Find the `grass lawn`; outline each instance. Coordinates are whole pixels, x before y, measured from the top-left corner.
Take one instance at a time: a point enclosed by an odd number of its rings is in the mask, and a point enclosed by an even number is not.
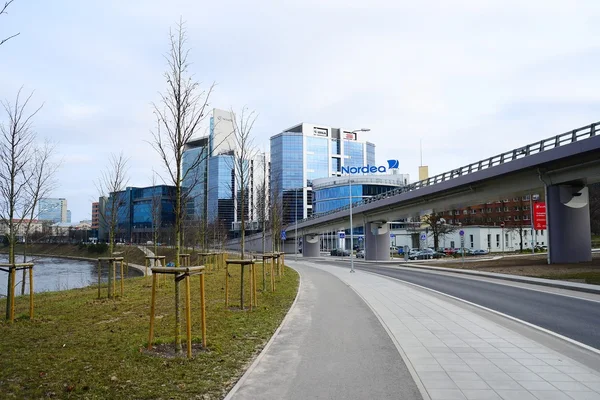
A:
[[[125,297],[114,300],[97,299],[97,286],[60,292],[48,292],[35,295],[35,321],[28,321],[28,297],[16,298],[16,323],[0,322],[0,392],[3,398],[23,398],[156,399],[221,399],[244,372],[253,358],[264,346],[284,317],[296,296],[299,278],[294,270],[286,267],[285,274],[276,285],[276,293],[262,292],[262,270],[259,264],[258,307],[251,312],[239,310],[239,270],[235,269],[230,280],[230,310],[224,307],[224,270],[206,273],[207,348],[196,352],[193,359],[163,357],[154,352],[150,354],[144,350],[148,339],[151,290],[151,278],[132,278],[125,281]],[[155,344],[172,343],[174,339],[174,286],[172,277],[157,290]],[[193,341],[199,345],[201,341],[199,299],[199,277],[192,277],[192,295]],[[182,327],[182,339],[185,355],[185,323]],[[182,307],[184,302],[185,285],[182,281]],[[4,312],[5,300],[1,300],[0,308]],[[182,308],[182,323],[185,314]]]

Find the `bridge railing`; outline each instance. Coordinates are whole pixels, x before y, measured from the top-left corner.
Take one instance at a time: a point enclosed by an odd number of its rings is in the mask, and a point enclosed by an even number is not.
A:
[[[519,159],[587,139],[596,136],[600,122],[589,125],[515,149],[508,152],[502,153],[462,167],[419,181],[351,204],[354,208],[365,204],[369,204],[375,202],[404,193],[414,191],[429,186],[454,179],[461,176],[487,169]],[[349,209],[348,205],[323,213],[317,214],[299,221],[300,222],[308,221]]]

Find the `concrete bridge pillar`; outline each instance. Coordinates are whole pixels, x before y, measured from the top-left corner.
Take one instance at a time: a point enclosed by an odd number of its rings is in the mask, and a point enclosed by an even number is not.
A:
[[[320,255],[319,234],[307,234],[303,236],[303,240],[302,253],[303,257],[317,257]]]
[[[546,186],[546,202],[548,241],[548,264],[588,262],[592,260],[591,245],[591,235],[588,188],[582,184],[580,185],[556,185]]]
[[[386,222],[366,222],[364,231],[365,251],[365,260],[377,260],[381,261],[390,259],[390,243],[389,224]]]

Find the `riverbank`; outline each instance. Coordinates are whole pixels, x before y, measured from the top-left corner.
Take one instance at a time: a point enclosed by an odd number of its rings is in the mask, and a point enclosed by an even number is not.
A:
[[[235,383],[270,338],[281,322],[296,296],[299,278],[294,270],[287,268],[274,293],[259,291],[258,301],[259,307],[241,312],[237,306],[226,310],[224,303],[224,270],[206,273],[207,349],[195,350],[194,359],[174,358],[165,353],[146,351],[149,325],[149,309],[151,290],[149,278],[133,278],[125,281],[125,296],[116,300],[97,299],[97,288],[91,287],[35,295],[35,321],[29,321],[27,317],[28,303],[27,295],[16,299],[17,319],[13,325],[0,321],[0,355],[0,391],[5,397],[26,398],[54,397],[59,398],[104,398],[125,399],[134,398],[213,399],[222,398]],[[155,340],[158,350],[173,342],[174,317],[173,312],[174,286],[170,280],[157,290]],[[193,341],[197,347],[201,341],[198,286],[199,277],[192,277],[192,295]],[[230,305],[238,305],[239,292],[231,288],[240,288],[239,273],[232,272],[230,283]],[[5,307],[5,301],[0,301],[0,311]],[[258,275],[262,277],[262,270],[259,266]]]

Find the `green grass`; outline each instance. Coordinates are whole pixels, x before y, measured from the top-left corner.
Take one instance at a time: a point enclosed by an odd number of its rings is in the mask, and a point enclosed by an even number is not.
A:
[[[593,284],[600,285],[600,271],[591,271],[587,272],[566,273],[558,274],[550,274],[543,276],[539,276],[542,278],[560,280],[585,280],[585,283],[589,284]]]
[[[250,312],[233,309],[227,310],[224,306],[224,271],[212,272],[206,274],[207,328],[207,349],[195,354],[194,359],[158,357],[142,351],[147,343],[149,330],[150,278],[136,278],[125,280],[125,297],[115,300],[97,299],[97,287],[91,287],[60,292],[35,294],[35,321],[28,321],[28,297],[16,298],[16,323],[0,322],[0,392],[3,398],[27,398],[156,399],[222,398],[238,379],[254,356],[262,349],[286,314],[297,293],[298,277],[296,272],[287,267],[275,293],[260,291],[262,284],[262,271],[259,267],[259,307]],[[172,278],[157,291],[155,343],[172,343],[174,327],[174,287]],[[192,277],[192,298],[193,338],[195,343],[201,343],[199,300],[199,277]],[[230,282],[230,305],[239,306],[239,273],[237,268]],[[185,323],[182,328],[185,355]],[[5,299],[0,304],[1,312],[5,310]]]

